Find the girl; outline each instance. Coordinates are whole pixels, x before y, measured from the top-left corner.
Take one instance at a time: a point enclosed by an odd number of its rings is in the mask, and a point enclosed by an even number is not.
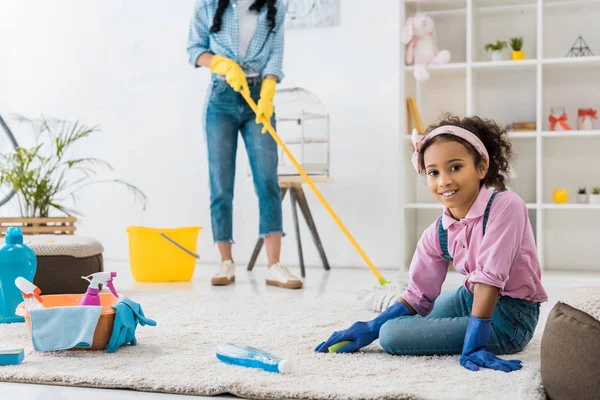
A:
[[[213,237],[218,246],[222,260],[220,270],[211,281],[213,285],[227,285],[235,281],[235,268],[232,255],[232,216],[236,155],[239,131],[244,140],[253,176],[255,191],[258,195],[260,216],[259,233],[265,243],[269,268],[266,281],[270,285],[288,288],[302,288],[302,281],[291,274],[287,268],[279,263],[282,231],[282,214],[277,172],[278,157],[276,143],[270,135],[263,135],[269,122],[275,128],[274,107],[273,103],[277,84],[284,78],[282,70],[285,10],[280,0],[197,0],[194,16],[190,28],[187,51],[190,63],[196,67],[207,67],[213,73],[205,110],[205,127],[207,144],[211,198],[211,217]],[[256,116],[239,92],[249,93],[258,106]]]
[[[332,345],[345,341],[352,342],[340,348],[338,352],[354,352],[379,338],[383,350],[395,355],[438,355],[461,354],[460,364],[466,368],[475,371],[482,367],[507,372],[521,369],[521,361],[500,359],[495,355],[516,353],[522,350],[531,339],[538,321],[540,303],[548,300],[541,282],[541,273],[526,205],[518,195],[505,189],[512,152],[506,133],[495,122],[473,117],[461,119],[447,115],[446,120],[428,129],[428,133],[421,139],[413,132],[414,151],[412,160],[417,173],[426,172],[428,186],[434,198],[443,204],[444,212],[424,233],[419,242],[410,267],[410,281],[401,298],[372,321],[354,323],[349,329],[335,333],[326,341],[317,346],[316,351],[325,353]],[[464,285],[454,291],[440,293],[450,260],[458,272],[465,276]]]

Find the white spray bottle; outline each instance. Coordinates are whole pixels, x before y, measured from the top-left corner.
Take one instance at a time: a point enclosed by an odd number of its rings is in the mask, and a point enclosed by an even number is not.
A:
[[[15,278],[15,284],[20,291],[24,301],[25,308],[28,312],[34,309],[42,309],[45,307],[41,304],[44,300],[40,297],[41,291],[38,287],[28,280],[22,277]],[[18,307],[16,311],[17,315],[24,316],[25,310]],[[24,315],[19,315],[22,313]]]
[[[100,306],[101,304],[99,295],[100,289],[100,284],[106,284],[114,296],[118,298],[118,294],[117,294],[112,282],[113,278],[117,276],[117,272],[100,272],[86,276],[88,277],[82,276],[82,278],[90,282],[90,284],[85,294],[82,298],[79,303],[80,306]]]

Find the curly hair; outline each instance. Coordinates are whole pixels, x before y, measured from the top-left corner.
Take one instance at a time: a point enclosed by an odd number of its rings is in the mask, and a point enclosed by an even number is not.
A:
[[[493,187],[498,191],[502,191],[506,190],[506,182],[510,175],[510,163],[513,158],[512,146],[506,134],[506,130],[500,127],[495,121],[481,118],[476,116],[470,117],[460,118],[451,114],[445,114],[441,121],[428,127],[426,134],[439,127],[446,125],[451,125],[460,127],[469,131],[476,135],[483,143],[490,157],[487,173],[480,184],[489,187]],[[480,166],[483,160],[483,158],[471,144],[457,136],[441,134],[424,144],[420,152],[419,162],[422,168],[425,169],[423,155],[427,148],[437,142],[444,141],[454,141],[463,144],[469,151],[474,158],[475,166]]]
[[[276,25],[275,19],[277,11],[276,2],[278,0],[255,0],[253,4],[251,5],[250,10],[255,11],[259,13],[266,4],[268,8],[267,13],[267,18],[269,22],[270,27],[269,27],[272,32]],[[212,27],[210,29],[210,33],[216,33],[221,30],[222,18],[226,10],[229,5],[229,0],[219,0],[218,6],[214,18]]]

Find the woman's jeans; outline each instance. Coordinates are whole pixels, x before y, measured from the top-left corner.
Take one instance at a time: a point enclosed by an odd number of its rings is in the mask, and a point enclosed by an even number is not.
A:
[[[415,316],[405,316],[387,321],[381,328],[379,340],[381,345],[386,352],[397,355],[446,355],[461,354],[473,303],[473,295],[462,285],[458,290],[443,292],[436,300],[432,311],[427,317]],[[520,299],[516,299],[506,296],[500,296],[498,300],[492,318],[492,326],[490,340],[486,350],[495,354],[511,354],[523,350],[533,336],[539,317],[539,304]]]
[[[277,171],[278,161],[277,144],[269,133],[261,134],[262,124],[256,124],[254,113],[240,93],[235,92],[225,81],[213,76],[208,96],[205,126],[209,166],[211,219],[214,242],[233,242],[233,204],[236,163],[236,155],[239,131],[244,141],[253,177],[255,191],[259,201],[259,235],[263,237],[272,233],[282,233],[282,213]],[[259,99],[262,80],[249,77],[248,81],[252,99],[257,103]],[[275,129],[275,114],[270,122]]]

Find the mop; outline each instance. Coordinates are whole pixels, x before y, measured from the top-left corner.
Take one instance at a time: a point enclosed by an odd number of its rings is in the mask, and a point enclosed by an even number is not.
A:
[[[379,284],[383,286],[391,283],[385,279],[374,265],[336,214],[310,178],[280,138],[269,122],[263,118],[262,122],[266,127],[268,132],[282,149],[305,181],[342,231],[366,264],[378,280]],[[257,113],[257,106],[251,97],[248,90],[245,88],[241,90],[241,94],[254,112]]]

